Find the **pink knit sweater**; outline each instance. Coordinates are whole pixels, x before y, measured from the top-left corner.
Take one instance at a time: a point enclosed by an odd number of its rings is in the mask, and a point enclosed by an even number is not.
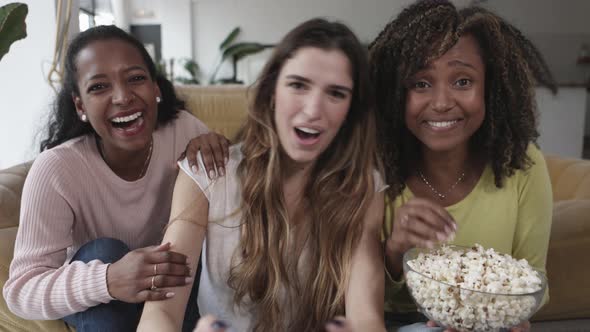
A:
[[[112,300],[107,288],[106,277],[107,265],[96,259],[88,264],[69,261],[78,249],[87,242],[102,237],[114,237],[126,243],[131,250],[160,243],[170,212],[173,188],[177,173],[175,162],[190,139],[208,131],[206,126],[189,113],[182,111],[177,119],[155,131],[152,156],[145,176],[137,181],[129,182],[118,177],[105,163],[98,152],[93,134],[71,140],[40,154],[34,163],[25,182],[22,198],[20,221],[9,278],[4,287],[3,294],[8,306],[13,313],[27,319],[57,319]]]

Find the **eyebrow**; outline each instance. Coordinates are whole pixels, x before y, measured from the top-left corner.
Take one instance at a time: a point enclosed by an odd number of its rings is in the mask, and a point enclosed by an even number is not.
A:
[[[127,68],[122,72],[126,73],[135,70],[141,70],[145,72],[147,72],[147,70],[143,67],[138,65],[134,65]],[[108,76],[105,74],[99,73],[101,74],[96,74],[92,76],[87,79],[88,81],[100,78],[104,78]]]
[[[293,74],[285,76],[288,79],[293,79],[301,81],[308,83],[309,83],[313,82],[309,79],[298,75]],[[347,91],[351,93],[352,93],[352,89],[346,86],[331,84],[333,85],[329,85],[330,88]]]
[[[448,62],[448,65],[455,67],[458,66],[468,67],[474,70],[478,70],[472,64],[459,60],[452,60]]]
[[[472,64],[459,60],[452,60],[446,63],[452,67],[467,67],[477,71],[477,69]],[[431,70],[435,68],[431,65],[433,64],[429,64],[422,69],[424,70]]]

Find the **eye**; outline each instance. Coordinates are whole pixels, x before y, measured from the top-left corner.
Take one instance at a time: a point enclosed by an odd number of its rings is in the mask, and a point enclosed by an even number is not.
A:
[[[88,87],[87,92],[89,93],[94,92],[98,92],[106,88],[108,86],[105,84],[101,83],[97,83]]]
[[[133,82],[137,82],[144,81],[148,78],[144,75],[135,75],[131,77],[130,77],[129,81]]]
[[[462,79],[460,79],[455,82],[455,85],[459,87],[467,87],[471,86],[472,82],[472,80],[464,78]]]
[[[346,99],[348,95],[340,90],[336,89],[333,89],[328,92],[330,96],[331,96],[338,99]]]
[[[411,88],[420,90],[421,89],[425,89],[430,87],[430,84],[425,81],[415,81],[411,86]]]
[[[296,81],[292,81],[287,84],[287,86],[292,88],[296,90],[300,90],[305,88],[305,86],[302,82]]]

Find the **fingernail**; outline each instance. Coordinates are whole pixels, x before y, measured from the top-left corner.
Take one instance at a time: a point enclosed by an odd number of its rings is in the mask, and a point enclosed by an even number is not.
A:
[[[222,166],[222,168],[219,168],[220,177],[221,176],[225,176],[225,170]]]
[[[437,231],[436,236],[437,240],[440,241],[444,241],[447,237],[444,233],[438,232]]]
[[[334,319],[331,320],[327,322],[329,323],[326,324],[332,324],[338,327],[343,327],[344,325],[342,321]]]
[[[447,235],[448,237],[452,232],[453,234],[453,229],[451,227],[447,226],[445,226],[445,232]]]
[[[171,298],[175,296],[175,293],[171,292],[169,292],[165,294],[166,299],[167,298]]]
[[[434,245],[432,241],[426,241],[425,245],[426,245],[427,248],[431,249],[435,246]]]
[[[403,215],[401,222],[402,220],[402,225],[405,226],[406,226],[408,222],[408,218],[409,219],[407,215],[405,215],[404,217]]]
[[[227,164],[229,160],[228,156],[227,158],[226,156],[224,159],[225,164]]]
[[[211,325],[211,326],[214,330],[218,330],[225,329],[229,327],[229,325],[223,321],[219,320],[215,320]]]
[[[188,284],[192,282],[193,280],[193,278],[191,277],[186,277],[185,279],[185,283]]]
[[[196,166],[194,165],[192,165],[191,168],[192,171],[195,175],[198,171],[198,170]]]
[[[214,170],[210,170],[209,172],[209,176],[211,180],[215,179],[215,172]]]
[[[455,232],[457,229],[457,225],[454,221],[452,224],[452,226]]]

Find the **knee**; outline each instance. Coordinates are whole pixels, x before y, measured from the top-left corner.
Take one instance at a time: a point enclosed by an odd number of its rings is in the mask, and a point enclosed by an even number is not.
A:
[[[130,251],[129,247],[123,242],[117,239],[104,237],[106,238],[99,238],[83,245],[74,256],[72,260],[82,261],[86,263],[92,260],[98,259],[105,263],[113,263],[117,261]]]

